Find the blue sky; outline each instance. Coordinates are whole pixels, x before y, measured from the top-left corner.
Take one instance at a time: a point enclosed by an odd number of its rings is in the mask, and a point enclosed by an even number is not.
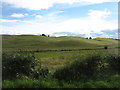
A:
[[[2,12],[0,16],[0,26],[2,30],[0,34],[33,34],[38,35],[44,33],[44,34],[48,34],[52,36],[75,36],[90,37],[98,37],[113,38],[117,38],[118,18],[118,1],[116,0],[2,0],[0,6],[1,4],[0,9],[2,9]]]

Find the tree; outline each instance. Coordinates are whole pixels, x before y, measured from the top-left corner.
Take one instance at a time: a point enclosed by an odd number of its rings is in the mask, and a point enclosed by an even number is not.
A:
[[[92,37],[89,37],[89,39],[92,39]]]
[[[104,46],[104,49],[108,49],[108,46]]]
[[[42,34],[42,36],[47,36],[44,34]]]

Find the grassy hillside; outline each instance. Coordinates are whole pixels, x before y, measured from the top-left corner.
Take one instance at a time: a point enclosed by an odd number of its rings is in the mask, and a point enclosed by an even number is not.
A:
[[[3,46],[3,50],[20,50],[18,49],[25,50],[46,50],[50,49],[48,50],[59,49],[74,49],[89,48],[98,48],[106,46],[111,47],[117,47],[118,43],[118,41],[116,40],[101,38],[91,39],[87,39],[79,37],[46,37],[42,36],[30,35],[4,35],[2,36],[3,44],[2,42]]]
[[[90,50],[72,51],[68,52],[64,51],[60,52],[45,52],[23,53],[14,53],[10,52],[4,53],[2,54],[2,58],[3,64],[2,62],[3,69],[2,67],[3,73],[3,88],[119,88],[120,86],[119,81],[120,83],[120,74],[117,73],[120,72],[119,65],[120,65],[119,61],[118,48],[114,49]],[[118,47],[118,42],[117,40],[102,38],[91,39],[87,39],[79,37],[47,37],[31,35],[5,35],[2,37],[3,43],[3,51],[16,51],[20,49],[23,50],[41,50],[68,49],[81,49],[90,48],[88,49],[95,48],[103,48],[104,46],[113,47]],[[99,60],[99,62],[95,62]],[[81,76],[85,76],[84,78]]]

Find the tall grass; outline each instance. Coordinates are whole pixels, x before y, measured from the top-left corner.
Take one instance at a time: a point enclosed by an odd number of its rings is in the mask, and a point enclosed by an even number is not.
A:
[[[120,88],[120,75],[112,75],[112,76],[104,80],[94,80],[90,79],[83,82],[81,81],[76,81],[69,83],[62,81],[55,80],[54,78],[48,79],[49,78],[45,79],[35,79],[37,80],[33,79],[26,79],[22,80],[24,79],[10,80],[4,80],[3,83],[3,88]]]
[[[53,53],[50,55],[48,55],[47,59],[48,63],[47,61],[40,63],[48,66],[48,69],[49,71],[49,64],[53,63],[53,66],[57,64],[60,62],[59,64],[63,64],[63,67],[61,68],[57,66],[56,65],[55,70],[52,74],[54,75],[51,75],[48,70],[46,73],[46,69],[41,67],[40,64],[39,59],[38,61],[39,56],[37,56],[37,59],[33,55],[22,54],[16,53],[18,54],[3,54],[3,78],[3,88],[120,88],[120,75],[119,71],[120,55],[116,54],[105,54],[106,52],[110,52],[106,50],[105,49],[105,53],[101,53],[104,51],[100,51],[78,52],[70,52],[69,54],[69,52],[65,55],[60,53],[54,54],[57,55],[58,55],[57,60],[54,60],[55,59],[56,59],[54,55],[52,58],[48,57],[55,53]],[[72,63],[66,64],[65,64],[64,60],[67,60],[71,62]],[[39,57],[42,59],[46,57],[47,56],[42,56],[44,57]],[[69,57],[72,53],[73,57]],[[54,58],[52,61],[51,59],[53,58]],[[48,64],[45,64],[45,62],[46,62]],[[76,55],[74,54],[79,53]]]

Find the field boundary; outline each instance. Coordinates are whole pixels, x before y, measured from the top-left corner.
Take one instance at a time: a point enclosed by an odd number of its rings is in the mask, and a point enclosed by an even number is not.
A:
[[[67,49],[55,50],[37,50],[27,51],[23,51],[21,50],[16,52],[21,53],[30,53],[37,52],[35,53],[40,52],[56,52],[69,51],[79,51],[92,50],[104,50],[106,49],[104,48],[98,48],[94,49]],[[109,49],[114,49],[118,48],[119,50],[120,47],[111,47],[113,48],[108,48],[105,50]]]

